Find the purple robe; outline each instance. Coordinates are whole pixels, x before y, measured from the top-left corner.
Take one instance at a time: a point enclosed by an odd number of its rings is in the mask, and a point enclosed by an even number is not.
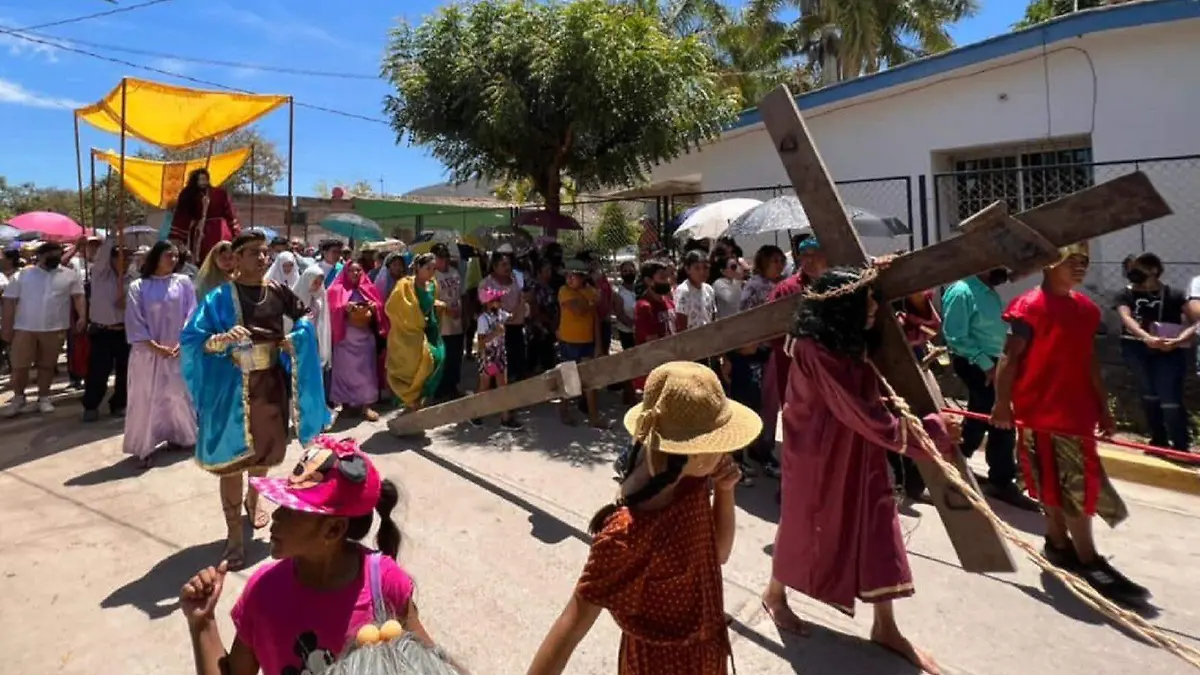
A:
[[[329,400],[333,403],[353,407],[367,406],[377,402],[380,392],[376,343],[376,334],[370,330],[352,325],[346,320],[344,336],[333,345]],[[352,302],[362,302],[365,298],[356,290],[349,295]],[[345,312],[345,304],[338,310]]]
[[[834,354],[809,339],[796,341],[783,414],[782,489],[781,513],[773,557],[773,577],[785,585],[853,616],[856,598],[866,602],[879,602],[913,594],[913,586],[885,452],[900,450],[899,421],[884,407],[879,379],[865,361]],[[941,449],[949,447],[949,437],[940,416],[932,415],[924,420],[924,427]],[[919,460],[921,452],[915,434],[909,433],[907,451]]]
[[[180,358],[160,355],[149,346],[151,340],[165,347],[178,347],[183,326],[196,304],[195,293],[191,280],[181,273],[167,276],[137,279],[129,286],[125,314],[126,335],[131,347],[128,373],[129,383],[124,432],[124,451],[143,459],[151,455],[160,444],[165,442],[184,447],[195,446],[197,433],[196,415],[181,373]]]

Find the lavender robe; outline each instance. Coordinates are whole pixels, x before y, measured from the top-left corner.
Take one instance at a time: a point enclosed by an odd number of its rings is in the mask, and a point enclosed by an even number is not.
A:
[[[811,340],[801,339],[794,346],[783,418],[782,485],[781,513],[773,556],[773,577],[785,585],[852,615],[856,598],[866,602],[879,602],[913,594],[912,579],[897,512],[886,453],[900,450],[899,423],[884,406],[877,376],[865,361],[832,353]],[[949,437],[940,416],[932,415],[924,420],[924,427],[943,451],[949,447]],[[916,459],[922,459],[915,434],[909,433],[907,451]]]
[[[127,339],[132,344],[128,374],[130,383],[125,421],[124,451],[143,459],[151,455],[159,444],[166,442],[185,447],[195,446],[197,433],[196,416],[182,376],[180,359],[159,355],[148,344],[152,340],[165,347],[178,347],[183,326],[196,304],[195,293],[191,280],[181,273],[167,276],[138,279],[129,285],[125,319]]]
[[[378,401],[380,390],[378,374],[378,360],[375,335],[371,330],[352,326],[347,319],[344,338],[333,346],[329,397],[331,402],[345,406],[358,407],[372,405]],[[363,302],[363,296],[356,289],[349,299],[354,302]]]

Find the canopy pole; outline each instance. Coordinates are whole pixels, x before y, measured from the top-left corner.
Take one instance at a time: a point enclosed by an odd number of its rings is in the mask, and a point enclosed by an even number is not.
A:
[[[125,188],[124,184],[127,129],[127,78],[121,78],[121,102],[120,106],[121,120],[120,136],[119,177],[117,213],[117,226],[116,230],[118,251],[118,267],[123,268],[125,263],[124,258],[124,230],[126,213],[125,212]],[[120,292],[124,292],[124,275],[122,275]]]
[[[294,170],[293,166],[294,146],[294,98],[289,95],[288,100],[289,109],[288,124],[288,161],[286,221],[287,237],[290,242],[292,238],[293,216],[293,180]]]
[[[113,236],[113,224],[112,220],[113,214],[113,208],[111,188],[112,167],[110,163],[107,167],[104,185],[105,221],[105,228],[108,232],[109,236]]]
[[[209,168],[214,149],[215,142],[215,138],[210,138],[207,152],[205,168],[207,171]]]
[[[89,151],[90,165],[90,224],[94,231],[97,226],[96,169],[95,154]]]
[[[79,121],[77,115],[73,114],[75,151],[76,155],[78,196],[79,202],[79,217],[81,221],[85,221],[85,205],[83,189],[82,159],[81,150]],[[95,224],[91,223],[94,229]]]
[[[256,189],[255,184],[256,180],[255,169],[255,144],[250,144],[250,168],[249,172],[250,182],[250,226],[254,227],[256,222],[255,217],[255,197]]]

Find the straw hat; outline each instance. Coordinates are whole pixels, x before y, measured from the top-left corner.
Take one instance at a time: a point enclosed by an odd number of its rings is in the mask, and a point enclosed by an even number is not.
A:
[[[763,425],[758,414],[742,404],[728,400],[716,375],[710,368],[693,362],[674,361],[658,366],[648,375],[644,388],[643,402],[632,407],[625,416],[624,424],[635,439],[646,443],[648,448],[670,454],[691,455],[729,453],[743,448],[759,436]]]

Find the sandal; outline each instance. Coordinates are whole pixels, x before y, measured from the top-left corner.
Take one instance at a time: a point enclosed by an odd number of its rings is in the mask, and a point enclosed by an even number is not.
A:
[[[251,507],[251,500],[248,495],[243,504],[247,516],[250,520],[255,530],[263,529],[270,524],[270,516],[258,506],[258,498],[254,499],[255,504]]]
[[[780,631],[803,637],[807,637],[811,634],[808,623],[802,620],[795,612],[785,605],[785,607],[777,611],[772,609],[765,601],[761,601],[761,606],[773,623]]]
[[[220,560],[225,562],[229,571],[239,571],[245,567],[245,553],[243,544],[228,540]]]

